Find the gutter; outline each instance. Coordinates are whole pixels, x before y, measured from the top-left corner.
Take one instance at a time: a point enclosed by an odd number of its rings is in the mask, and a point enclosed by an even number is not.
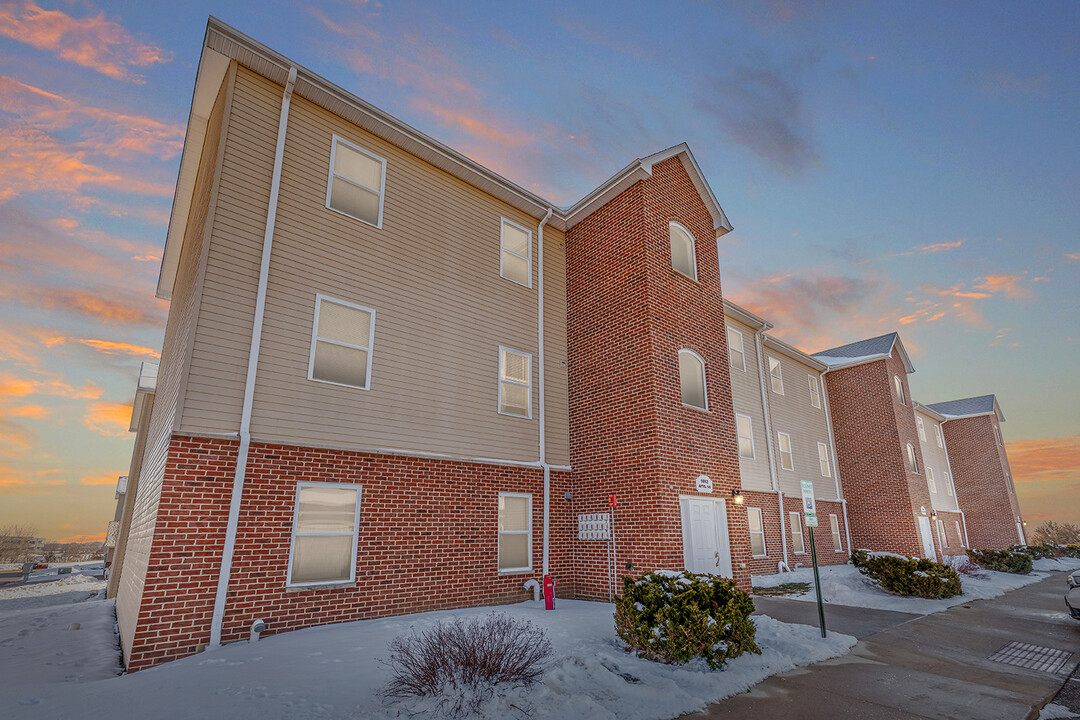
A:
[[[543,471],[544,496],[543,501],[543,529],[542,568],[544,577],[549,575],[550,553],[550,488],[551,468],[546,459],[546,416],[545,393],[545,344],[544,321],[544,287],[543,283],[544,273],[544,227],[553,215],[553,208],[549,208],[538,226],[537,239],[538,244],[537,315],[537,331],[538,343],[537,360],[539,365],[538,384],[539,403],[538,422],[539,461]]]
[[[285,141],[291,97],[297,80],[297,68],[292,66],[289,71],[281,105],[269,203],[262,249],[259,278],[239,432],[240,443],[237,457],[224,544],[211,624],[209,648],[220,647],[224,612],[234,553],[247,462],[251,439],[250,428],[253,398],[260,348],[273,237],[275,227]]]

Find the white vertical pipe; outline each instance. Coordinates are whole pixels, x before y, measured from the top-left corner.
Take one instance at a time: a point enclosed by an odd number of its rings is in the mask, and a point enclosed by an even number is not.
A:
[[[538,347],[537,358],[539,367],[538,380],[539,409],[538,420],[539,460],[543,470],[544,497],[543,502],[543,534],[542,563],[543,575],[549,575],[550,552],[550,467],[546,458],[546,416],[545,393],[545,344],[544,319],[544,227],[554,212],[550,207],[538,226],[538,273],[537,286],[538,294],[537,307]]]
[[[778,494],[783,561],[786,566],[789,562],[785,527],[786,517],[784,509],[783,493],[779,485],[775,464],[773,438],[772,434],[768,396],[769,389],[766,384],[765,377],[764,351],[763,347],[762,336],[766,328],[764,327],[755,332],[755,342],[757,353],[759,376],[768,455],[768,464],[773,490]]]

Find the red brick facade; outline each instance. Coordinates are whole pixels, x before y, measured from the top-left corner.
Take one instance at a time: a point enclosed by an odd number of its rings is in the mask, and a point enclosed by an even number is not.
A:
[[[653,176],[622,192],[567,233],[567,309],[569,366],[571,462],[575,514],[604,511],[610,494],[616,494],[618,573],[633,576],[654,569],[682,569],[684,565],[680,496],[698,495],[694,479],[703,474],[711,478],[715,492],[704,497],[725,500],[734,574],[741,586],[749,584],[749,547],[744,509],[731,503],[731,490],[739,486],[739,477],[719,269],[713,220],[678,157],[654,165]],[[605,544],[580,540],[575,547],[576,586],[580,597],[608,597],[608,579],[603,573]],[[681,403],[678,357],[680,349],[691,349],[704,359],[709,409],[706,413]],[[668,222],[677,221],[690,230],[696,240],[697,282],[672,269]]]
[[[763,575],[778,573],[778,563],[784,560],[784,545],[786,541],[788,567],[793,570],[800,564],[810,566],[809,530],[801,513],[802,498],[784,495],[783,530],[785,536],[781,538],[781,513],[777,494],[770,492],[744,491],[744,504],[747,510],[754,508],[761,508],[765,541],[766,557],[752,557],[750,561],[751,573]],[[846,563],[850,555],[847,540],[843,503],[817,499],[816,504],[818,512],[819,525],[814,534],[819,565],[833,565]],[[799,514],[805,550],[802,554],[794,553],[790,515],[793,511]],[[835,546],[830,523],[830,515],[836,515],[840,536],[840,546]]]
[[[959,507],[965,513],[971,547],[978,549],[1003,549],[1020,543],[1021,539],[1017,524],[1022,518],[1015,492],[1009,480],[1011,474],[1004,448],[999,443],[995,428],[998,420],[992,415],[947,420],[943,427]]]
[[[269,634],[310,626],[446,608],[516,602],[532,597],[521,587],[528,578],[540,579],[542,564],[543,475],[537,469],[254,444],[250,454],[221,638],[226,643],[246,638],[253,620],[266,620]],[[128,668],[133,671],[197,652],[208,645],[238,443],[227,441],[174,437],[170,446],[153,549]],[[362,485],[355,583],[339,587],[286,588],[286,578],[298,481],[344,482]],[[533,499],[532,572],[500,574],[497,567],[498,492],[531,492]],[[559,595],[574,595],[569,561],[570,511],[563,494],[569,489],[569,473],[554,472],[551,485],[551,573],[560,580]]]

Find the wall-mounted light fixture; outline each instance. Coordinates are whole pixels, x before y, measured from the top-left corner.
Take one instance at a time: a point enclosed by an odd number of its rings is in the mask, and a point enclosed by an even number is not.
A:
[[[741,490],[737,488],[732,490],[732,494],[733,500],[736,505],[742,505],[744,501],[744,497]]]

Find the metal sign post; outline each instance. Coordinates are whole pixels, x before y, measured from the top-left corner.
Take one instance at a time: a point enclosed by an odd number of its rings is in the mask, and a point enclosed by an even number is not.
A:
[[[809,530],[811,554],[821,634],[823,638],[827,637],[826,623],[824,613],[820,579],[815,539],[815,529],[818,525],[813,485],[812,481],[802,481],[801,486],[805,524]]]

